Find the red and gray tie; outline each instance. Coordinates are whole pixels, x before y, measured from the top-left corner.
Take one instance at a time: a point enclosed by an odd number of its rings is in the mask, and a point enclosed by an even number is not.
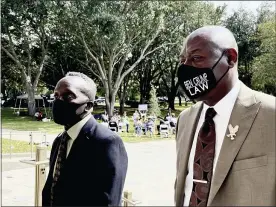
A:
[[[214,116],[216,115],[216,111],[212,108],[208,108],[205,115],[205,121],[200,129],[199,134],[197,140],[196,150],[194,159],[193,180],[193,187],[189,206],[207,206],[208,198],[210,190],[213,171],[213,163],[215,151],[216,135],[215,128],[215,124],[213,120]]]

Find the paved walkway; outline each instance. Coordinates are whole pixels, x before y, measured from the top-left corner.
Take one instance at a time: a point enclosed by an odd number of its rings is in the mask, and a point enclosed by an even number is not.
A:
[[[125,143],[129,158],[129,166],[126,180],[125,189],[131,191],[133,194],[133,198],[143,202],[138,205],[149,206],[173,206],[173,190],[175,174],[175,165],[176,161],[175,152],[175,141],[171,140],[161,140],[163,141],[158,141],[139,143]],[[20,169],[10,170],[6,168],[7,171],[2,172],[2,206],[34,206],[34,195],[35,173],[34,168],[24,164],[20,164]],[[9,166],[18,164],[21,158],[15,158],[13,159],[3,159],[2,164],[4,166]]]

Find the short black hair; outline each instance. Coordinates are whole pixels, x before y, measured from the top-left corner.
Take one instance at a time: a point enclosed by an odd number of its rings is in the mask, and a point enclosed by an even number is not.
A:
[[[82,78],[87,84],[87,86],[84,90],[83,93],[86,94],[90,101],[94,102],[97,90],[95,82],[90,78],[84,74],[79,72],[69,72],[64,76],[73,76]]]

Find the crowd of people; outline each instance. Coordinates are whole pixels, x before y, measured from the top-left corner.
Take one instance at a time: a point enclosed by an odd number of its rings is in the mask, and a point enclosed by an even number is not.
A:
[[[158,117],[153,113],[149,114],[140,112],[139,110],[136,110],[133,114],[132,116],[134,132],[135,136],[149,135],[151,136],[155,134],[156,129],[159,135],[162,130],[160,126],[164,125],[167,126],[167,129],[174,133],[177,120],[177,119],[174,113],[168,113],[164,118],[160,117]],[[126,112],[121,116],[116,112],[113,117],[109,117],[106,111],[105,111],[101,118],[103,122],[101,123],[106,126],[113,131],[120,132],[125,132],[129,133],[130,126],[129,117],[128,117]],[[159,123],[158,125],[158,121],[159,119]]]

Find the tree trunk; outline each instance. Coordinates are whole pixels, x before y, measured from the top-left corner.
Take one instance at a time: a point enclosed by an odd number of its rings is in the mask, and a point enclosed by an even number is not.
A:
[[[126,99],[122,98],[120,100],[120,113],[122,116],[124,112],[124,108],[125,100]]]
[[[175,80],[176,72],[178,64],[177,62],[175,65],[174,65],[171,60],[170,73],[171,71],[171,79],[170,88],[167,84],[168,90],[169,88],[168,92],[167,97],[168,95],[168,107],[173,110],[175,110],[175,106],[174,104],[175,98],[177,94],[177,90],[178,86],[176,86]]]
[[[168,96],[168,107],[173,110],[175,110],[174,102],[175,100],[175,95],[173,93],[175,92],[171,92]]]
[[[27,88],[28,100],[28,112],[29,116],[34,116],[34,115],[36,111],[35,95],[35,89],[31,86],[27,84]]]
[[[152,68],[150,66],[146,65],[141,65],[146,68],[141,69],[139,76],[140,86],[140,102],[141,104],[145,104],[146,101],[149,101],[151,86],[151,82],[153,78],[151,72],[152,74]]]
[[[144,80],[140,79],[140,103],[143,104],[144,104],[146,100],[146,96],[147,90],[146,91],[147,88]]]
[[[182,101],[181,103],[182,99],[181,101],[181,96],[182,95],[178,94],[179,104],[179,106],[182,106]]]
[[[126,94],[127,90],[127,85],[124,84],[123,89],[120,96],[120,113],[122,116],[124,112],[124,108],[127,92]]]
[[[7,96],[6,91],[6,79],[5,78],[1,80],[1,92],[3,96],[3,98],[1,99],[6,100]]]
[[[116,96],[115,94],[111,94],[110,97],[107,93],[105,97],[106,99],[106,109],[109,117],[112,117],[114,114],[115,96]]]
[[[125,87],[122,86],[124,85],[121,85],[118,93],[120,106],[120,112],[118,112],[122,115],[124,112],[125,97]]]

